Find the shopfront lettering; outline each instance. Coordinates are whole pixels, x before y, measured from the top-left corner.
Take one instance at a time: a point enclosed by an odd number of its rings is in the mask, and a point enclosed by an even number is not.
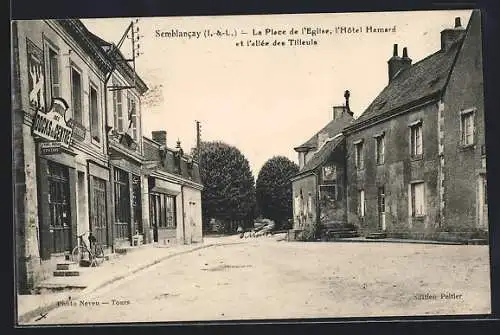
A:
[[[47,114],[40,111],[37,112],[33,121],[32,130],[34,136],[37,136],[50,141],[57,141],[64,147],[68,148],[71,144],[73,129],[67,125],[64,115],[68,108],[66,103],[62,98],[58,98],[53,101],[51,109]]]

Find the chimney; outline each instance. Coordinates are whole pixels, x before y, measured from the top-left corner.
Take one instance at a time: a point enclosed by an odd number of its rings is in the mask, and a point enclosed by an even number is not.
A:
[[[346,111],[349,115],[353,116],[353,113],[350,108],[349,102],[350,94],[349,90],[346,90],[344,94],[345,102],[345,107]]]
[[[333,106],[333,108],[332,119],[335,120],[340,118],[346,113],[352,116],[353,116],[353,114],[350,109],[349,104],[349,99],[350,93],[347,89],[344,94],[345,101],[345,105]]]
[[[462,38],[466,30],[462,27],[460,17],[456,17],[455,20],[455,24],[454,28],[448,28],[441,31],[441,49],[442,51],[446,51],[455,43]]]
[[[408,57],[407,47],[403,48],[403,56],[401,57],[398,56],[398,44],[394,44],[393,51],[393,55],[388,61],[388,66],[389,84],[399,72],[408,68],[411,67],[412,60]]]
[[[158,131],[153,131],[152,134],[152,140],[166,147],[166,142],[167,132],[162,130]]]

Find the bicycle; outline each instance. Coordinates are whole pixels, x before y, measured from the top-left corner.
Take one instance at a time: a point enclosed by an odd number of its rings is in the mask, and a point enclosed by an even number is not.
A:
[[[85,232],[78,236],[78,244],[73,250],[71,254],[72,260],[78,264],[80,264],[82,260],[86,260],[90,261],[90,266],[97,266],[101,264],[104,260],[104,252],[101,244],[97,242],[96,238],[95,238],[90,231],[89,234],[90,249],[87,245],[83,237],[87,232]],[[84,257],[88,254],[88,258]]]

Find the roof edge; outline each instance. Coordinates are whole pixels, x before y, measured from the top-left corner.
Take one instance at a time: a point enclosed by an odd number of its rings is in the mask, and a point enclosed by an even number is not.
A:
[[[440,89],[421,98],[412,101],[408,103],[395,108],[389,110],[382,114],[378,114],[371,117],[358,123],[345,127],[343,131],[344,135],[348,135],[360,130],[364,129],[373,124],[380,123],[388,117],[396,116],[410,112],[419,107],[421,107],[437,101],[440,99],[443,89]]]

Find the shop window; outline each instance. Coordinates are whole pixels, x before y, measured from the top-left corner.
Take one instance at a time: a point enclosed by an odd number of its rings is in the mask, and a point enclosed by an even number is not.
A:
[[[173,229],[177,228],[176,215],[176,204],[175,197],[170,195],[159,193],[150,193],[150,215],[152,224],[158,228]]]
[[[130,193],[129,186],[128,173],[119,169],[114,169],[114,192],[115,214],[115,218],[116,238],[128,238],[129,234],[130,216]]]
[[[70,200],[69,185],[68,168],[61,165],[50,162],[48,164],[48,192],[49,222],[49,228],[52,232],[51,251],[53,253],[57,253],[71,250],[71,213]]]

